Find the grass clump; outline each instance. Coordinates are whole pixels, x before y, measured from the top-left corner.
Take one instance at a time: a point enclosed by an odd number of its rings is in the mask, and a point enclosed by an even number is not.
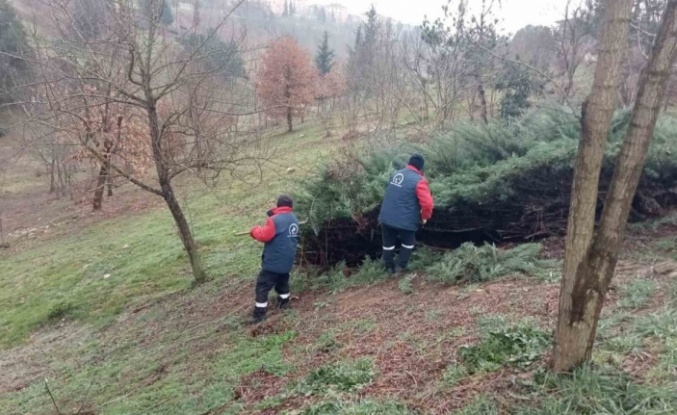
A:
[[[429,279],[450,284],[486,282],[506,275],[517,274],[537,275],[553,267],[552,261],[537,258],[542,248],[540,244],[524,244],[508,250],[500,250],[494,245],[485,245],[477,247],[470,243],[466,243],[456,250],[447,253],[436,263],[428,267],[426,271]]]
[[[468,376],[468,371],[465,366],[456,364],[450,364],[445,370],[443,376],[443,383],[445,387],[450,388],[457,386],[462,379]]]
[[[670,308],[666,308],[649,314],[640,318],[635,323],[633,332],[645,338],[652,337],[662,340],[677,339],[677,310]]]
[[[650,301],[654,294],[656,289],[656,285],[654,281],[642,278],[639,278],[634,280],[630,283],[622,287],[621,292],[621,299],[618,305],[622,308],[629,309],[636,309],[644,307]]]
[[[406,295],[414,294],[414,290],[412,284],[413,279],[413,275],[408,275],[399,280],[398,285],[399,290]]]
[[[531,327],[517,327],[504,330],[491,332],[480,344],[469,346],[464,346],[459,349],[459,356],[469,373],[488,372],[494,371],[504,365],[514,366],[522,368],[527,367],[539,360],[543,351],[550,343],[550,335],[542,330]]]
[[[335,401],[323,402],[318,404],[312,405],[304,410],[300,415],[407,415],[412,414],[405,405],[400,404],[393,402],[380,402],[372,400],[361,400],[357,402],[342,400],[333,400]]]
[[[356,273],[347,276],[344,272],[346,266],[344,262],[340,262],[328,272],[317,277],[307,276],[300,284],[304,290],[326,289],[333,293],[338,293],[352,287],[372,285],[383,281],[386,277],[385,269],[380,261],[366,258]]]
[[[320,393],[325,393],[330,391],[343,392],[354,392],[359,390],[371,383],[375,375],[372,361],[368,359],[359,359],[352,362],[340,362],[330,365],[324,366],[310,373],[297,387],[297,392],[308,396]]]
[[[75,305],[67,301],[63,301],[55,304],[50,308],[45,321],[49,323],[59,321],[66,318],[75,316],[79,310],[78,306]]]
[[[455,412],[454,411],[454,415],[498,415],[502,413],[499,408],[499,405],[487,395],[480,395],[473,401],[470,404]]]
[[[596,370],[587,366],[576,370],[571,375],[555,375],[545,372],[538,375],[534,387],[534,392],[540,394],[546,393],[546,397],[540,400],[537,405],[527,406],[511,412],[520,415],[565,415],[569,414],[586,415],[608,414],[621,415],[665,415],[677,413],[677,396],[671,388],[652,385],[640,385],[624,373],[607,369]]]

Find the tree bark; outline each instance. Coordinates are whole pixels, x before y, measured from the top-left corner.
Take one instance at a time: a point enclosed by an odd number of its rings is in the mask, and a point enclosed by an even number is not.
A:
[[[556,333],[552,366],[554,371],[567,371],[589,359],[589,352],[592,345],[589,341],[589,335],[593,329],[592,325],[581,322],[573,322],[571,318],[575,301],[579,300],[572,297],[578,271],[592,241],[597,207],[599,179],[604,150],[616,102],[621,60],[626,46],[632,0],[607,1],[604,18],[605,26],[599,46],[599,56],[592,91],[582,109],[582,128],[572,187],[572,196],[568,222],[559,310],[559,319]]]
[[[162,147],[162,135],[160,130],[156,104],[154,100],[149,99],[148,105],[146,109],[149,121],[149,126],[153,155],[159,182],[161,190],[162,196],[171,213],[178,230],[182,242],[190,261],[193,276],[197,285],[208,281],[208,277],[202,265],[199,255],[197,247],[187,220],[178,201],[175,196],[171,182],[170,169],[165,159]],[[152,93],[147,93],[148,98],[152,96]]]
[[[649,65],[641,77],[638,96],[625,142],[617,163],[597,234],[593,239],[594,223],[594,203],[589,199],[582,200],[581,196],[597,199],[597,180],[594,180],[594,196],[591,191],[592,183],[577,193],[576,180],[581,166],[589,168],[579,173],[595,174],[597,179],[601,168],[601,155],[594,165],[577,165],[567,241],[567,255],[560,302],[560,312],[552,364],[554,371],[568,371],[590,359],[598,321],[608,287],[612,279],[624,235],[631,204],[642,173],[646,156],[660,109],[670,71],[677,55],[677,0],[669,0],[660,30],[655,42]],[[624,12],[628,17],[630,6],[613,1],[607,3],[607,14],[618,13],[616,19],[620,23]],[[607,71],[613,69],[608,65],[602,65],[601,59],[597,67]],[[607,28],[612,31],[613,17]],[[601,149],[606,141],[606,133],[599,149]],[[618,10],[625,7],[629,10]],[[604,125],[608,128],[608,120]]]
[[[171,213],[179,232],[180,237],[189,259],[191,266],[193,275],[196,283],[200,284],[208,281],[208,277],[203,267],[198,251],[197,245],[193,237],[189,224],[175,195],[170,182],[162,180],[161,186],[163,197]]]
[[[113,196],[113,188],[112,173],[112,169],[109,162],[107,166],[106,173],[107,193],[108,198]]]
[[[481,116],[482,120],[486,125],[488,122],[488,110],[485,90],[482,83],[479,79],[479,76],[478,79],[478,94],[480,102],[481,110]]]
[[[102,207],[104,191],[107,179],[108,170],[107,165],[109,163],[102,163],[100,168],[94,193],[93,202],[92,206],[94,211],[101,210]]]
[[[50,176],[50,188],[49,193],[54,193],[56,190],[56,181],[55,172],[56,168],[55,165],[56,161],[53,159],[47,169],[48,173]]]
[[[289,133],[293,132],[293,120],[292,109],[290,106],[287,111],[287,119],[288,131]]]

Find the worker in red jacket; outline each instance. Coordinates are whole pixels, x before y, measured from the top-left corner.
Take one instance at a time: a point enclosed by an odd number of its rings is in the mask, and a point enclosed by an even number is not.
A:
[[[260,322],[265,320],[268,306],[268,298],[270,291],[274,288],[278,295],[277,306],[282,309],[288,308],[290,304],[290,293],[289,280],[296,256],[299,234],[299,222],[293,212],[293,202],[290,197],[283,195],[278,198],[277,207],[268,212],[268,218],[265,226],[255,226],[249,234],[256,240],[265,244],[263,252],[261,270],[257,279],[255,292],[256,298],[253,316],[254,322]]]
[[[419,229],[421,225],[425,225],[432,216],[434,203],[427,181],[422,173],[425,163],[424,158],[418,154],[412,155],[406,168],[398,171],[391,177],[381,207],[379,218],[382,227],[383,249],[383,259],[386,270],[390,275],[406,271],[415,243],[415,234]],[[396,245],[398,238],[401,244],[401,248],[398,262],[395,265],[395,253]]]

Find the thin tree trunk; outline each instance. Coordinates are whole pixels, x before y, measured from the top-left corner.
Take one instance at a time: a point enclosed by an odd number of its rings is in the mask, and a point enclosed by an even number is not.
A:
[[[153,154],[162,196],[170,211],[177,227],[182,242],[190,261],[192,272],[195,282],[199,284],[208,281],[208,277],[201,262],[196,244],[193,238],[191,230],[180,205],[174,193],[171,181],[169,168],[165,163],[164,154],[162,148],[162,143],[157,111],[155,102],[151,101],[146,109],[149,121],[149,127]],[[150,92],[147,96],[153,96]]]
[[[53,159],[47,169],[50,176],[50,193],[54,193],[56,190],[55,164],[57,162]]]
[[[289,133],[293,132],[293,122],[292,109],[290,106],[287,111],[287,117],[288,131]]]
[[[478,78],[478,94],[480,102],[481,110],[481,116],[482,120],[485,124],[488,123],[488,110],[485,90],[483,86],[482,82],[479,82],[479,76]]]
[[[107,191],[107,196],[112,198],[113,194],[113,183],[112,170],[109,162],[107,165],[106,173]]]
[[[621,153],[617,162],[599,228],[587,258],[578,273],[572,297],[582,299],[574,305],[574,320],[582,321],[593,328],[587,340],[591,347],[594,340],[597,324],[607,290],[612,279],[625,233],[627,221],[633,200],[644,166],[647,154],[664,97],[669,74],[677,56],[677,0],[670,0],[667,5],[662,24],[656,39],[649,64],[642,76],[637,99]],[[588,357],[590,350],[584,350]]]
[[[163,193],[163,197],[171,213],[177,227],[182,242],[188,256],[196,283],[200,284],[208,281],[208,277],[204,269],[198,253],[198,249],[192,234],[189,224],[175,195],[172,187],[169,181],[161,180],[161,188]]]
[[[603,299],[597,290],[590,290],[585,286],[590,284],[587,257],[593,238],[598,196],[599,179],[605,146],[616,102],[621,62],[627,42],[627,36],[633,0],[615,0],[606,2],[604,21],[605,25],[599,48],[599,55],[592,92],[583,107],[582,128],[574,176],[565,250],[565,257],[559,307],[559,315],[552,362],[552,367],[555,372],[568,371],[588,360],[591,356],[597,320]]]
[[[94,211],[101,210],[102,207],[104,191],[106,183],[107,175],[107,163],[102,163],[100,167],[96,186],[94,191],[93,204],[92,206]]]
[[[592,247],[590,257],[592,268],[598,271],[597,277],[601,280],[602,298],[612,278],[625,232],[628,218],[637,187],[641,178],[649,148],[652,140],[655,127],[666,92],[671,69],[677,57],[677,0],[670,0],[667,4],[662,23],[654,44],[650,61],[641,78],[636,102],[628,131],[618,160],[616,164],[610,188],[606,198],[599,229]]]

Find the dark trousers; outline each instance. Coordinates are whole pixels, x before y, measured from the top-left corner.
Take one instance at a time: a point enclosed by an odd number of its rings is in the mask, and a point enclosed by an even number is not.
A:
[[[290,293],[289,281],[290,275],[289,273],[284,274],[280,274],[262,270],[261,271],[258,276],[255,290],[256,298],[256,308],[267,308],[268,304],[268,296],[271,290],[274,288],[281,300],[288,300]]]
[[[383,248],[383,259],[385,267],[389,271],[395,271],[395,251],[398,239],[400,241],[401,245],[400,253],[397,266],[403,270],[406,270],[414,248],[415,242],[415,231],[404,230],[388,226],[389,225],[381,225],[382,230]]]

